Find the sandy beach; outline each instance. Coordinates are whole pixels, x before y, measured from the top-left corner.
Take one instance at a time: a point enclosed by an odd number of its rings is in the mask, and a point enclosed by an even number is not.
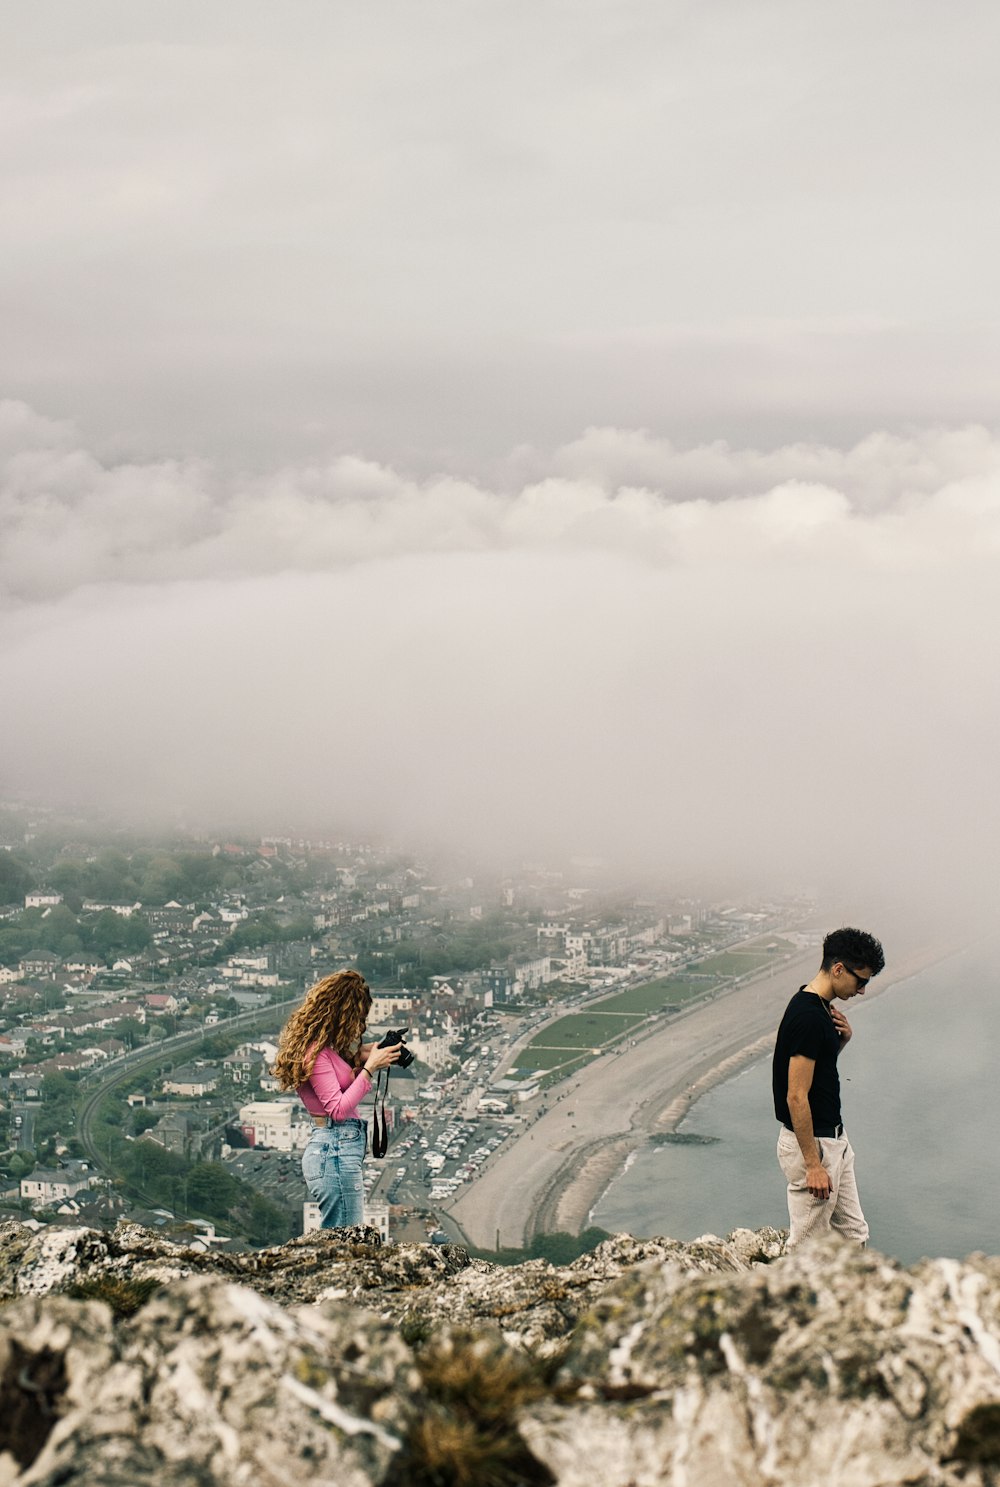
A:
[[[535,1232],[580,1231],[587,1224],[589,1213],[629,1155],[653,1133],[674,1130],[700,1095],[770,1049],[780,1015],[794,990],[813,976],[818,958],[815,950],[788,958],[766,972],[685,1011],[651,1033],[634,1048],[608,1053],[548,1093],[548,1110],[496,1157],[487,1170],[445,1211],[446,1227],[454,1227],[457,1236],[481,1247],[526,1245]],[[879,994],[954,950],[937,947],[914,956],[885,975]]]

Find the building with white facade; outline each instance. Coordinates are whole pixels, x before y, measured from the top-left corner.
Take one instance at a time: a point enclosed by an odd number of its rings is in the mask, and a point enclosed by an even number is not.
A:
[[[189,1098],[199,1098],[214,1091],[218,1086],[220,1075],[218,1067],[206,1065],[195,1065],[176,1070],[163,1079],[161,1086],[164,1093],[172,1093]]]
[[[84,1170],[72,1170],[36,1168],[30,1175],[21,1179],[20,1196],[41,1206],[71,1198],[77,1193],[90,1188],[90,1173]]]
[[[51,890],[42,889],[25,895],[25,909],[40,908],[47,908],[59,905],[63,902],[63,894]]]
[[[261,1101],[249,1102],[239,1108],[239,1126],[253,1147],[267,1148],[287,1152],[303,1150],[316,1127],[312,1119],[297,1100],[291,1101]]]
[[[372,1004],[368,1018],[369,1026],[377,1026],[389,1023],[396,1012],[409,1010],[413,1002],[412,996],[407,993],[380,992],[373,995]]]
[[[378,1230],[383,1243],[390,1243],[389,1218],[389,1205],[377,1202],[365,1206],[364,1223]],[[320,1229],[319,1205],[308,1201],[303,1204],[303,1233],[309,1233]]]

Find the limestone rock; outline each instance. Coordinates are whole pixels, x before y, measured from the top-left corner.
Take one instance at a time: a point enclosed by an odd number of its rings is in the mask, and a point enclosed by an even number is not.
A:
[[[291,1480],[333,1481],[354,1487],[382,1481],[406,1426],[406,1402],[419,1382],[411,1355],[394,1330],[346,1306],[288,1311],[245,1288],[209,1276],[174,1281],[117,1328],[107,1305],[58,1297],[24,1299],[0,1310],[0,1368],[5,1402],[0,1482],[36,1487],[73,1483],[137,1487],[141,1483],[285,1486]]]
[[[121,1223],[112,1231],[45,1229],[36,1234],[17,1224],[0,1226],[0,1298],[56,1292],[103,1295],[116,1304],[109,1286],[151,1289],[192,1275],[213,1273],[237,1281],[285,1305],[338,1300],[365,1307],[416,1336],[424,1336],[445,1321],[455,1324],[492,1323],[512,1342],[543,1348],[570,1331],[583,1311],[612,1282],[644,1260],[671,1261],[686,1271],[738,1270],[763,1257],[768,1240],[741,1230],[745,1259],[735,1245],[711,1236],[687,1245],[669,1239],[637,1240],[622,1234],[604,1242],[593,1253],[563,1268],[538,1259],[517,1267],[501,1267],[471,1258],[462,1247],[405,1244],[382,1248],[376,1230],[362,1227],[328,1232],[315,1231],[283,1245],[243,1254],[207,1253],[174,1244],[134,1224]]]
[[[557,1384],[576,1395],[577,1404],[542,1403],[520,1421],[525,1440],[562,1487],[599,1481],[606,1487],[650,1487],[667,1482],[706,1487],[725,1482],[887,1487],[896,1485],[1000,1482],[1000,1261],[975,1257],[963,1264],[939,1259],[907,1270],[871,1252],[858,1253],[833,1240],[753,1271],[691,1279],[675,1266],[644,1264],[611,1288],[574,1332]]]
[[[535,1261],[507,1269],[471,1259],[459,1246],[381,1246],[370,1229],[320,1234],[247,1255],[211,1255],[176,1246],[131,1225],[113,1231],[30,1231],[11,1224],[0,1231],[0,1487],[245,1487],[285,1487],[292,1479],[348,1487],[422,1487],[488,1483],[493,1487],[729,1487],[1000,1487],[1000,1259],[932,1260],[911,1268],[831,1242],[785,1255],[777,1231],[742,1231],[689,1244],[616,1236],[570,1266]]]

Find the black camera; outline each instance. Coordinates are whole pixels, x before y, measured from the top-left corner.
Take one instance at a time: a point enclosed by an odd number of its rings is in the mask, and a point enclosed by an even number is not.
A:
[[[391,1047],[398,1044],[403,1045],[397,1062],[399,1067],[406,1068],[414,1061],[414,1055],[403,1043],[404,1035],[409,1031],[408,1027],[400,1030],[389,1030],[376,1046],[381,1047]]]

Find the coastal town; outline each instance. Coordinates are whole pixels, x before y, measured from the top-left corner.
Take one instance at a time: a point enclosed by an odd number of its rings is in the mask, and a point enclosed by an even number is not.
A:
[[[560,1087],[594,1060],[636,1045],[682,1012],[791,954],[809,903],[705,900],[657,888],[611,888],[599,862],[579,861],[487,873],[369,842],[277,836],[214,836],[188,831],[142,836],[15,802],[0,807],[0,1216],[38,1224],[107,1225],[125,1217],[207,1247],[261,1245],[286,1239],[319,1223],[302,1181],[299,1158],[313,1126],[294,1093],[282,1092],[270,1071],[280,1027],[307,987],[336,966],[358,966],[373,987],[372,1033],[403,1029],[415,1062],[393,1073],[383,1094],[391,1145],[384,1161],[366,1160],[366,1215],[386,1239],[466,1237],[451,1212],[504,1152],[560,1098]]]

